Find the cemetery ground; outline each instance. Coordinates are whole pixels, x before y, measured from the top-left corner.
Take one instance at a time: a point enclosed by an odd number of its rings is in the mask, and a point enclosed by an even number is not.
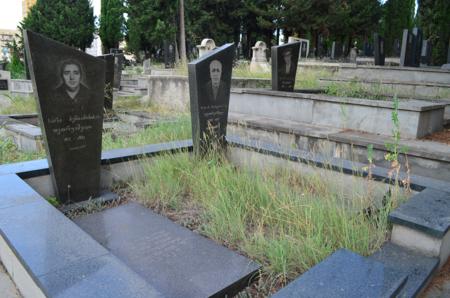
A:
[[[139,159],[140,167],[128,169],[136,172],[135,178],[126,183],[118,183],[112,187],[121,196],[120,205],[134,200],[193,231],[209,238],[262,264],[261,278],[240,296],[263,297],[275,292],[315,265],[322,261],[338,248],[345,247],[366,257],[378,250],[390,237],[391,224],[388,219],[389,214],[415,193],[398,186],[401,181],[397,180],[390,186],[362,176],[344,179],[343,170],[334,172],[313,169],[312,165],[300,170],[294,166],[276,166],[259,169],[243,164],[238,166],[230,162],[228,157],[217,151],[213,151],[205,158],[200,159],[183,150],[178,153]],[[174,111],[166,106],[155,104],[143,105],[139,97],[118,97],[114,102],[115,111],[138,111],[160,116],[163,120],[131,134],[117,133],[113,129],[104,133],[102,145],[104,150],[133,147],[191,138],[191,123],[186,111]],[[296,83],[296,89],[314,89],[319,93],[338,96],[382,100],[390,99],[382,88],[367,89],[359,84],[322,86],[318,79],[332,75],[328,70],[306,71]],[[45,158],[44,150],[33,153],[19,152],[10,138],[1,138],[0,164]],[[0,114],[36,113],[34,98],[12,98],[12,105],[1,110]],[[67,214],[73,219],[116,206],[92,204],[82,213]],[[448,130],[425,138],[448,144]],[[234,74],[241,77],[254,77],[245,66],[238,66]],[[259,74],[259,78],[270,78],[269,74]],[[53,198],[48,198],[53,204],[59,205]],[[446,98],[446,93],[437,98]],[[371,159],[369,151],[366,156]]]

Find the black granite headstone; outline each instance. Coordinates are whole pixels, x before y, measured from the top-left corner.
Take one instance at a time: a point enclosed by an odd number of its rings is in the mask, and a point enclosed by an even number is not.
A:
[[[169,42],[170,41],[164,41],[164,59],[165,67],[166,69],[173,68],[174,68],[175,62],[175,48],[174,44]]]
[[[122,68],[124,58],[123,54],[123,50],[118,49],[114,48],[110,48],[110,53],[114,55],[114,81],[113,88],[120,89],[121,78]]]
[[[420,65],[420,60],[422,47],[423,37],[421,29],[420,29],[416,27],[412,29],[412,47],[411,49],[412,53],[411,58],[412,56],[411,66],[415,67],[419,67]]]
[[[105,61],[105,91],[104,106],[105,110],[109,111],[113,109],[113,90],[114,78],[115,62],[115,58],[113,54],[106,54],[108,55],[103,55],[99,57]]]
[[[410,66],[411,64],[412,56],[411,58],[412,39],[413,39],[412,35],[409,31],[408,29],[404,29],[403,32],[402,42],[401,47],[400,62],[400,66]]]
[[[219,47],[188,65],[190,97],[190,103],[192,123],[192,128],[194,151],[198,154],[205,154],[213,145],[224,146],[227,122],[231,83],[232,67],[235,51],[234,44],[228,44]]]
[[[374,33],[374,60],[375,65],[377,65],[381,66],[385,65],[385,59],[384,42],[384,38],[379,35],[378,33]]]
[[[395,39],[393,45],[393,56],[396,57],[400,57],[401,53],[401,43],[399,39]]]
[[[26,51],[39,113],[40,122],[44,137],[50,171],[57,197],[64,203],[82,201],[98,195],[100,188],[100,173],[105,75],[105,64],[102,60],[31,31],[24,31]]]
[[[370,57],[374,55],[374,47],[370,42],[366,41],[364,43],[364,54],[366,57]],[[375,46],[376,48],[376,45]]]
[[[273,46],[271,49],[272,73],[272,89],[279,91],[288,91],[292,92],[294,89],[298,61],[300,44],[298,41],[294,43],[290,43],[279,46]]]
[[[8,80],[0,79],[0,90],[8,90]]]

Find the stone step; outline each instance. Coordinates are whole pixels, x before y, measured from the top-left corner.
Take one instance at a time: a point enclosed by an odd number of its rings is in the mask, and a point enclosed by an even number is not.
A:
[[[389,220],[393,225],[391,240],[394,243],[421,253],[428,256],[439,257],[441,265],[445,264],[450,255],[450,191],[436,188],[427,188],[412,197],[406,202],[389,214]]]
[[[389,242],[387,242],[382,248],[371,256],[368,258],[383,263],[388,268],[392,268],[408,276],[406,283],[398,296],[402,297],[415,297],[421,293],[421,292],[426,286],[437,269],[439,264],[439,259],[434,257],[428,257],[417,253]]]
[[[273,298],[300,297],[340,297],[344,298],[361,297],[396,297],[407,281],[407,274],[397,270],[386,267],[384,264],[375,260],[363,257],[346,249],[339,249],[326,259],[312,268],[271,297]]]

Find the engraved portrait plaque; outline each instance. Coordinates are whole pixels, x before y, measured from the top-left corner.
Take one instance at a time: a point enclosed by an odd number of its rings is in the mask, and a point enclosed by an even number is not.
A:
[[[278,46],[274,46],[271,48],[272,66],[272,89],[278,91],[287,91],[291,92],[294,90],[297,68],[300,46],[300,42],[296,42]]]
[[[100,168],[102,133],[105,78],[105,62],[97,58],[31,31],[25,31],[24,34],[27,57],[45,143],[50,171],[57,197],[62,203],[77,202],[96,197],[99,193],[100,183]]]
[[[227,44],[214,50],[188,65],[189,78],[190,98],[194,152],[203,154],[213,146],[217,145],[221,147],[225,145],[225,138],[227,122],[230,94],[232,70],[232,65],[235,53],[234,44]]]
[[[113,88],[114,80],[115,62],[115,58],[113,54],[106,54],[98,57],[102,59],[105,61],[105,89],[104,108],[108,111],[112,110],[113,108]]]

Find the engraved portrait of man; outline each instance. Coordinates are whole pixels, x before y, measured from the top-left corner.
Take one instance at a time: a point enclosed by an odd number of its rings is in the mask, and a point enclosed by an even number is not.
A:
[[[76,101],[88,99],[89,95],[89,88],[83,84],[83,73],[82,68],[79,62],[73,59],[69,59],[62,62],[60,68],[60,76],[61,80],[60,84],[56,88],[56,100],[72,100]]]
[[[209,102],[215,102],[219,101],[227,96],[226,89],[226,83],[222,79],[222,63],[218,60],[212,60],[209,66],[210,81],[205,85],[205,93],[208,98]]]

